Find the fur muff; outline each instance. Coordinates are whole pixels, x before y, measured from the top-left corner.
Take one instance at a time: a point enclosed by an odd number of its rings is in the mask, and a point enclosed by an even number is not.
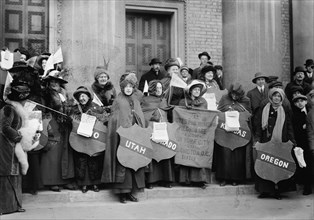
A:
[[[29,166],[27,156],[27,152],[37,147],[39,143],[39,138],[40,134],[36,132],[39,130],[40,123],[38,119],[33,119],[29,120],[28,117],[28,113],[19,102],[11,101],[7,102],[14,106],[17,113],[21,116],[22,120],[22,125],[20,129],[18,130],[21,134],[22,138],[20,142],[16,143],[15,148],[15,154],[18,160],[21,165],[21,171],[23,175],[26,175]]]

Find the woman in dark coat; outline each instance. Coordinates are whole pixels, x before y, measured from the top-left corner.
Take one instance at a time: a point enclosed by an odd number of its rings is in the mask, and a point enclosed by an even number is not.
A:
[[[101,66],[97,66],[95,71],[94,74],[94,78],[95,80],[91,87],[93,94],[92,93],[93,99],[93,101],[105,109],[107,113],[110,113],[110,109],[113,102],[116,96],[116,91],[112,83],[111,83],[109,74],[105,67]]]
[[[232,185],[236,185],[240,182],[247,180],[247,169],[250,169],[250,165],[246,164],[250,162],[250,155],[247,154],[247,148],[252,146],[250,142],[247,145],[239,147],[233,150],[230,149],[224,146],[220,146],[215,140],[214,147],[213,164],[213,168],[216,172],[215,176],[217,180],[221,180],[220,186],[225,186],[228,181],[232,182]],[[250,107],[250,102],[249,98],[245,96],[245,92],[242,86],[238,83],[235,83],[230,86],[228,93],[222,97],[217,108],[221,112],[231,111],[246,112],[244,111],[251,112]]]
[[[10,101],[11,104],[6,104],[1,111],[0,116],[0,179],[0,193],[1,197],[0,202],[0,215],[15,212],[23,212],[26,210],[22,208],[22,176],[19,163],[17,158],[15,155],[15,147],[16,143],[20,142],[22,138],[21,133],[17,130],[21,128],[23,122],[22,119],[26,113],[23,114],[25,101],[30,96],[30,88],[26,85],[16,85],[11,87],[11,93],[6,96]]]
[[[273,139],[279,140],[283,142],[291,141],[295,146],[296,143],[293,130],[291,113],[282,103],[285,98],[285,95],[283,90],[279,88],[274,88],[268,91],[268,96],[269,102],[265,106],[261,106],[260,110],[258,112],[256,117],[260,119],[256,131],[257,141],[261,143],[266,143]],[[283,192],[296,190],[296,185],[292,178],[285,180],[281,181],[277,184],[278,188],[277,190],[275,183],[271,181],[263,179],[256,175],[255,188],[260,193],[259,198],[263,198],[271,196],[277,199],[281,199],[280,193]],[[283,121],[283,124],[277,122]]]
[[[99,185],[102,172],[104,154],[100,153],[96,155],[91,157],[87,154],[81,153],[74,150],[75,175],[78,184],[81,188],[82,192],[85,193],[88,191],[88,186],[92,186],[92,190],[95,192],[99,192],[99,189],[97,185]],[[99,120],[103,120],[102,114],[104,110],[100,106],[93,102],[92,103],[92,98],[91,94],[86,87],[80,85],[73,94],[74,99],[77,101],[77,104],[72,107],[71,114],[72,117],[80,118],[83,112],[84,113],[95,116]]]
[[[163,89],[162,84],[160,80],[153,80],[149,82],[149,86],[148,90],[149,96],[144,96],[141,105],[147,125],[150,122],[167,122],[167,112],[169,108],[166,101],[163,97]],[[169,159],[165,159],[158,162],[152,160],[147,173],[146,178],[147,188],[152,189],[154,183],[158,182],[162,185],[166,187],[171,187],[173,182],[175,182],[174,163],[173,158]]]
[[[131,194],[133,192],[145,187],[145,179],[144,168],[139,168],[136,172],[129,168],[122,166],[117,159],[117,151],[120,139],[118,133],[116,132],[119,127],[128,128],[135,124],[135,123],[142,127],[145,127],[145,119],[139,102],[136,96],[133,94],[135,86],[134,74],[123,74],[120,79],[120,85],[121,91],[115,100],[112,106],[112,114],[109,119],[108,125],[108,129],[106,146],[107,146],[105,155],[103,172],[101,181],[105,183],[111,183],[115,194],[119,195],[121,203],[126,203],[126,199],[136,202],[139,200]]]
[[[185,98],[180,101],[179,105],[182,106],[186,106],[187,108],[200,109],[207,109],[207,103],[205,99],[201,96],[206,92],[206,84],[199,80],[192,80],[190,84],[188,85],[186,90],[185,93]],[[199,168],[191,167],[180,165],[178,171],[179,169],[179,182],[186,185],[189,185],[201,187],[203,189],[207,188],[206,187],[206,183],[210,183],[210,170],[206,168]]]
[[[48,142],[43,151],[41,158],[41,171],[43,183],[44,185],[49,187],[53,191],[60,192],[60,186],[64,186],[64,188],[71,189],[75,188],[71,183],[74,177],[74,170],[73,151],[69,144],[69,136],[72,124],[71,118],[66,115],[70,113],[70,108],[66,91],[63,86],[67,81],[62,79],[59,71],[53,69],[45,79],[47,83],[47,87],[45,91],[45,100],[46,106],[62,114],[50,111],[52,117],[49,123],[48,130]]]

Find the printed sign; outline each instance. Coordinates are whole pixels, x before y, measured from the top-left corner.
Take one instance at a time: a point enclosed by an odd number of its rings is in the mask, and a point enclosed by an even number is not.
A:
[[[296,165],[291,153],[291,149],[294,147],[291,141],[285,143],[279,142],[270,141],[266,143],[261,143],[257,142],[255,146],[257,152],[257,156],[254,167],[257,175],[262,178],[273,182],[276,184],[282,180],[288,179],[294,175],[296,169]]]

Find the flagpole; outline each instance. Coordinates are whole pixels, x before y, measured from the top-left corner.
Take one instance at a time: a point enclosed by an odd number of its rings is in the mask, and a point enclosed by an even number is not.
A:
[[[31,100],[26,100],[33,103],[37,105],[45,108],[56,113],[60,114],[64,116],[69,116],[65,114],[61,112],[60,112],[48,107],[38,103]]]

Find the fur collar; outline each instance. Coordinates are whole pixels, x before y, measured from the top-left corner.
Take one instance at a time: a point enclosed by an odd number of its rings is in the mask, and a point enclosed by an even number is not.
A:
[[[23,105],[19,102],[15,101],[12,101],[8,99],[7,98],[6,102],[14,107],[19,116],[22,118],[22,128],[25,125],[26,121],[28,118],[28,113],[25,109]]]
[[[104,86],[99,84],[99,83],[95,81],[92,85],[92,88],[94,92],[98,94],[99,93],[103,91],[107,91],[113,89],[113,85],[109,80]]]

